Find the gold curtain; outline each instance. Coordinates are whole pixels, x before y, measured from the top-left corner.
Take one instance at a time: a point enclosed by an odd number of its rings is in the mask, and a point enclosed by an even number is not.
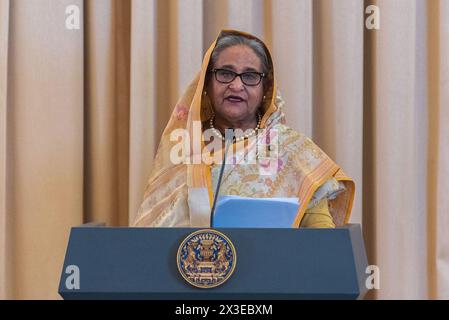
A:
[[[93,221],[102,221],[113,226],[126,226],[137,212],[158,140],[178,96],[199,68],[204,51],[222,28],[234,28],[253,33],[266,40],[272,51],[280,89],[286,101],[286,113],[290,126],[312,137],[357,182],[357,194],[351,222],[362,223],[370,263],[380,267],[381,288],[370,294],[370,298],[449,298],[449,239],[443,235],[449,227],[449,198],[444,194],[449,188],[449,87],[449,2],[444,0],[245,0],[38,0],[0,0],[0,298],[58,299],[57,288],[70,227]],[[365,29],[365,8],[371,3],[380,7],[380,30]],[[81,29],[69,30],[65,28],[66,7],[77,5],[82,13]]]

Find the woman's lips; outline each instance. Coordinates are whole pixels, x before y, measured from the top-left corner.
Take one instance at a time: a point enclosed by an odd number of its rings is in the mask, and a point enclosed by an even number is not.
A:
[[[238,103],[245,102],[245,99],[241,98],[243,97],[233,96],[228,96],[228,97],[224,99],[232,103]]]

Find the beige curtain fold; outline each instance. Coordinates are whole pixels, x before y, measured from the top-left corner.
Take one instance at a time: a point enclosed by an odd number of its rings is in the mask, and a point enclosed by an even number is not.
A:
[[[161,133],[181,92],[200,67],[204,51],[222,28],[240,29],[264,38],[272,51],[280,90],[285,100],[288,125],[312,137],[356,181],[357,190],[351,223],[362,223],[369,261],[380,268],[381,288],[370,293],[369,298],[391,299],[449,298],[449,242],[444,232],[449,228],[448,176],[449,172],[449,42],[449,3],[444,0],[247,0],[94,0],[0,0],[0,298],[58,298],[57,288],[70,227],[92,221],[101,221],[113,226],[127,226],[137,212]],[[81,30],[65,29],[65,8],[70,5],[79,6],[82,16]],[[380,30],[366,30],[364,9],[371,4],[377,5],[381,12]]]
[[[155,34],[156,26],[156,6],[153,1],[141,0],[133,0],[131,10],[131,53],[130,76],[130,109],[129,138],[129,204],[129,221],[133,221],[142,199],[142,192],[146,184],[146,178],[150,173],[151,165],[158,143],[157,138],[160,133],[157,128],[160,121],[157,117],[158,113],[156,95],[156,88],[157,82],[155,70],[157,66],[157,56],[154,50],[158,41]]]
[[[8,64],[1,68],[2,80],[7,66],[7,95],[6,114],[7,124],[6,145],[7,167],[2,167],[2,185],[7,181],[6,198],[6,210],[0,212],[2,221],[8,220],[6,256],[0,257],[1,264],[10,264],[5,277],[9,285],[5,297],[20,298],[55,298],[58,286],[58,279],[71,226],[82,224],[83,188],[83,37],[81,32],[68,32],[63,25],[58,25],[55,12],[64,12],[67,5],[76,4],[82,8],[82,1],[59,1],[47,0],[37,1],[15,0],[9,2],[9,30],[6,41],[2,39],[0,53],[8,52]],[[8,6],[2,1],[2,9]],[[1,25],[6,23],[2,16]],[[2,105],[3,114],[6,106]],[[8,14],[2,10],[2,15]]]
[[[9,256],[10,248],[10,232],[9,215],[7,215],[9,202],[8,193],[9,182],[7,169],[8,163],[8,158],[7,141],[8,137],[7,120],[8,113],[7,104],[7,99],[8,57],[9,49],[8,42],[9,26],[10,4],[9,0],[0,1],[0,299],[10,297],[10,283],[8,275],[10,272],[10,266],[9,259],[5,258]]]
[[[352,223],[362,223],[361,205],[363,197],[361,192],[363,163],[362,159],[363,151],[363,81],[363,40],[364,16],[358,13],[364,10],[363,2],[350,0],[336,1],[319,0],[313,2],[313,67],[313,101],[310,111],[312,115],[312,130],[314,139],[355,181],[357,188],[357,195],[355,200],[351,218]]]
[[[418,159],[422,153],[418,140],[425,130],[425,123],[418,120],[419,112],[426,105],[419,103],[415,94],[425,83],[426,79],[418,75],[416,67],[419,50],[418,42],[425,40],[417,38],[417,30],[418,20],[426,17],[418,11],[418,3],[405,0],[397,1],[378,1],[378,5],[382,8],[382,27],[376,38],[376,56],[375,60],[376,72],[376,90],[375,94],[378,99],[374,105],[376,133],[375,141],[376,147],[375,161],[377,165],[375,169],[376,193],[376,225],[378,237],[376,241],[377,249],[375,263],[379,265],[382,275],[382,288],[379,293],[379,298],[393,298],[398,297],[414,299],[425,298],[427,294],[425,290],[427,281],[425,242],[426,229],[425,216],[418,208],[419,203],[425,200],[421,192],[420,184],[425,174],[419,166]],[[401,258],[401,264],[398,266],[398,254]]]
[[[442,298],[449,299],[449,241],[447,235],[447,231],[449,227],[449,198],[446,193],[449,188],[449,182],[447,178],[449,173],[449,130],[448,125],[449,115],[449,22],[447,18],[449,14],[449,3],[443,0],[428,3],[428,40],[426,44],[429,50],[428,59],[428,80],[427,89],[429,94],[428,119],[428,129],[429,142],[427,146],[428,154],[428,161],[427,165],[428,173],[426,188],[428,199],[426,211],[427,215],[427,245],[430,286],[428,291],[431,298]]]
[[[84,182],[84,220],[89,221],[98,221],[105,222],[109,225],[128,225],[129,151],[130,91],[130,17],[131,12],[130,1],[99,0],[101,1],[86,1],[84,11],[86,20],[84,33],[85,37],[85,86],[84,107],[85,111]]]

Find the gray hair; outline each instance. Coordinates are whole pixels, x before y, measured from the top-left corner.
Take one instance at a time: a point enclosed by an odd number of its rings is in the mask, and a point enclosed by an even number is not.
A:
[[[224,49],[237,45],[245,45],[252,49],[259,58],[260,58],[263,70],[261,71],[267,75],[269,74],[271,70],[268,56],[263,43],[256,39],[249,38],[244,36],[233,34],[226,34],[218,39],[216,45],[212,54],[209,66],[211,67],[215,65],[219,55]]]

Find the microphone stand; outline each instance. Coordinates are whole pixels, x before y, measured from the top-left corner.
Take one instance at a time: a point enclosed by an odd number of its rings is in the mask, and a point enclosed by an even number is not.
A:
[[[212,207],[210,217],[210,227],[213,228],[213,221],[218,197],[221,185],[221,182],[225,167],[228,150],[230,145],[232,145],[233,140],[234,136],[233,129],[226,129],[225,132],[225,147],[224,158],[221,167],[217,184],[214,196],[213,206]],[[231,132],[231,135],[226,133]]]

